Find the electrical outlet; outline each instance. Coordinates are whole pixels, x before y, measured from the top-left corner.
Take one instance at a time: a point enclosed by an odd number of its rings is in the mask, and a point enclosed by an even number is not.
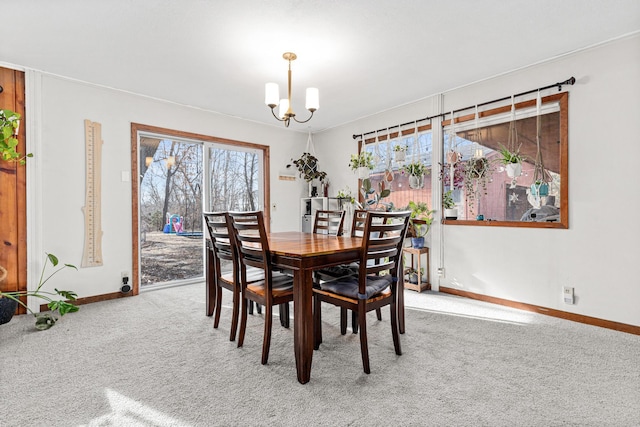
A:
[[[445,269],[442,267],[440,268],[438,268],[437,271],[438,276],[444,277],[445,273]]]
[[[568,304],[574,304],[574,288],[569,286],[563,286],[563,298],[565,303]]]
[[[121,292],[126,293],[130,292],[132,290],[132,286],[129,282],[129,273],[125,271],[124,270],[121,274],[122,281],[121,282],[122,286],[121,287]]]

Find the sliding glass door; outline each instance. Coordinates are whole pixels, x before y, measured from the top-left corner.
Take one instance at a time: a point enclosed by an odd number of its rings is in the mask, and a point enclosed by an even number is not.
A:
[[[160,285],[169,285],[195,282],[204,280],[204,232],[202,216],[203,209],[210,211],[262,209],[264,205],[263,150],[242,144],[235,145],[231,142],[213,142],[154,133],[138,132],[137,156],[139,173],[138,190],[139,282],[142,289]]]

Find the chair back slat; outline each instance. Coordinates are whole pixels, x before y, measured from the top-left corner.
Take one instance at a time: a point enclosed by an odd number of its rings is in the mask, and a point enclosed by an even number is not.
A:
[[[313,231],[314,234],[342,235],[343,229],[345,211],[339,210],[317,210],[315,217]]]
[[[248,212],[229,212],[233,230],[233,235],[236,241],[241,268],[241,274],[246,274],[246,267],[249,266],[263,269],[266,277],[270,277],[271,273],[270,258],[270,254],[263,215],[262,211],[252,211]]]
[[[369,211],[366,217],[363,235],[363,251],[360,263],[360,292],[365,294],[366,281],[364,277],[382,272],[386,272],[394,277],[398,277],[402,247],[407,230],[410,216],[410,211],[396,212],[385,212]]]
[[[214,257],[214,273],[219,279],[222,275],[221,260],[230,261],[232,264],[232,271],[234,282],[239,279],[238,258],[234,238],[233,240],[230,218],[227,212],[203,212],[203,216],[209,236]]]
[[[364,230],[367,214],[368,211],[359,209],[354,210],[351,231],[351,237],[362,237],[364,234]]]

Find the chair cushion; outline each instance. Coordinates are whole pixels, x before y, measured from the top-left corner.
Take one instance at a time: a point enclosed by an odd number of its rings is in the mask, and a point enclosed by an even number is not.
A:
[[[345,278],[351,276],[358,274],[358,263],[353,263],[348,265],[341,265],[329,267],[314,271],[319,279],[325,281],[332,281]]]
[[[355,278],[354,276],[345,278],[320,284],[320,288],[324,290],[355,299],[358,299],[359,289],[359,281],[357,275]],[[366,298],[368,299],[380,293],[392,284],[392,275],[384,275],[382,276],[366,276]]]

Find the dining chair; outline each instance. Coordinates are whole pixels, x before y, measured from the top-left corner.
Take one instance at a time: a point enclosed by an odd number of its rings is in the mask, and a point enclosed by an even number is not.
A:
[[[293,301],[293,277],[273,270],[263,215],[261,211],[252,211],[250,212],[228,212],[232,221],[233,235],[237,246],[240,263],[240,279],[242,295],[242,306],[238,347],[243,347],[247,320],[248,303],[252,301],[265,307],[265,321],[262,352],[262,364],[267,364],[271,338],[273,306],[287,304]],[[249,282],[247,272],[250,267],[257,268],[263,271],[264,276],[262,280]]]
[[[226,289],[232,292],[233,296],[232,303],[232,311],[230,335],[230,342],[235,340],[237,330],[241,290],[239,276],[239,264],[237,252],[231,231],[231,220],[227,212],[204,212],[203,215],[210,239],[209,256],[212,266],[208,265],[206,277],[207,287],[207,315],[211,316],[215,312],[213,328],[218,328],[222,307],[221,303],[222,295],[222,289]],[[247,280],[252,281],[264,279],[263,271],[256,269],[251,269],[247,275]],[[226,272],[222,265],[231,264],[231,270]],[[260,305],[256,311],[261,312]],[[254,308],[251,307],[251,314]]]
[[[362,361],[365,374],[370,372],[366,323],[366,313],[373,310],[389,305],[390,309],[392,337],[396,354],[401,355],[401,349],[398,322],[397,301],[398,279],[402,272],[402,248],[408,225],[410,212],[384,212],[368,211],[363,232],[363,249],[360,260],[358,274],[334,281],[321,282],[320,287],[313,289],[314,301],[314,348],[318,349],[322,342],[321,303],[324,302],[353,311],[357,314],[359,329]]]
[[[317,210],[315,216],[313,230],[312,232],[316,234],[323,234],[339,236],[342,235],[343,229],[345,211],[341,210]]]
[[[317,276],[319,280],[330,281],[340,280],[346,276],[353,276],[358,274],[359,268],[359,263],[355,262],[350,264],[319,270]],[[368,210],[356,209],[353,214],[351,229],[351,237],[363,237],[365,225]],[[347,329],[347,309],[341,306],[340,313],[340,326],[341,334],[345,336]],[[358,322],[356,313],[352,311],[352,333],[358,333]],[[377,320],[382,321],[382,316],[381,311],[378,307],[376,311]]]

